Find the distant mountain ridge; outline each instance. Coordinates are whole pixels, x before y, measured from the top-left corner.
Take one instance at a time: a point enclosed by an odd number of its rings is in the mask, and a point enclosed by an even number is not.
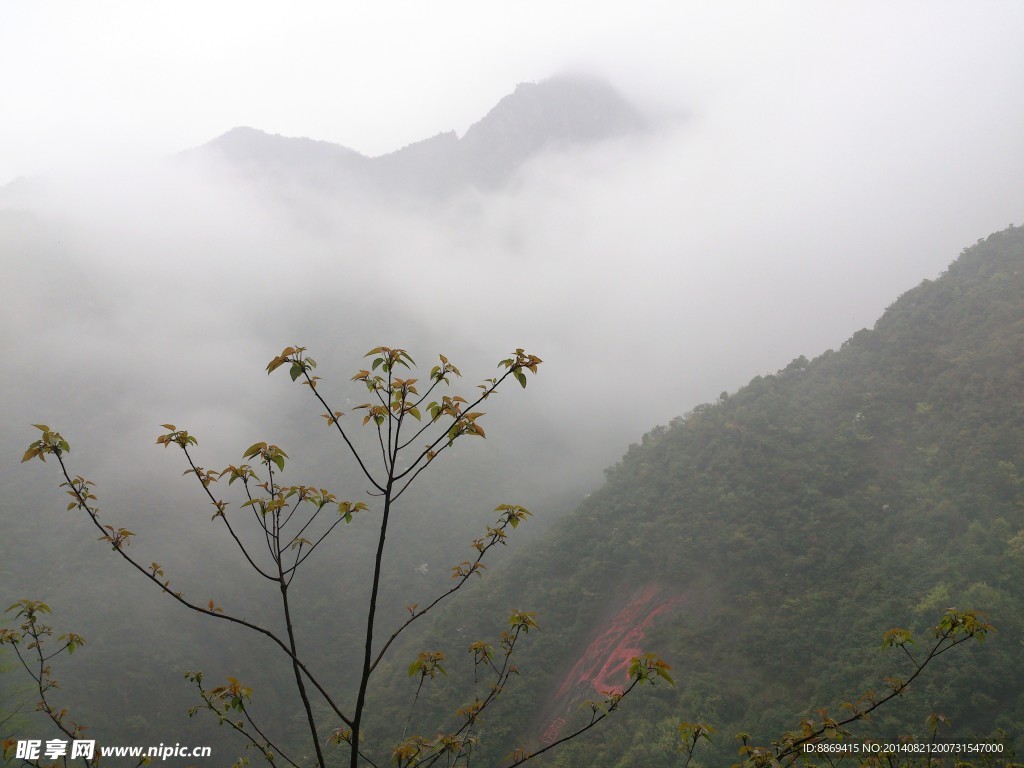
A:
[[[341,145],[310,139],[272,135],[250,127],[237,127],[202,146],[180,154],[185,160],[217,157],[242,174],[304,184],[323,191],[350,191],[368,194],[423,196],[444,195],[469,186],[483,190],[501,187],[528,159],[547,149],[580,146],[641,132],[648,126],[642,115],[608,84],[598,79],[579,77],[557,77],[537,83],[521,83],[460,138],[451,130],[377,157],[368,157]]]

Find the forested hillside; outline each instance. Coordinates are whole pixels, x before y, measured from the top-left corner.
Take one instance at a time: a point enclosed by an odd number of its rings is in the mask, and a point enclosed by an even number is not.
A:
[[[736,760],[735,732],[743,731],[764,745],[821,707],[838,716],[842,704],[869,689],[884,689],[883,676],[907,674],[907,659],[880,649],[882,633],[899,625],[924,638],[946,608],[982,610],[999,633],[941,658],[908,692],[856,728],[859,736],[891,739],[904,733],[927,738],[926,717],[940,712],[952,723],[939,737],[970,741],[1005,731],[1011,741],[1024,735],[1024,243],[1024,228],[1009,228],[967,248],[945,274],[904,294],[875,325],[812,361],[800,357],[775,375],[757,377],[744,387],[650,432],[607,472],[607,481],[552,531],[544,544],[495,573],[426,642],[460,657],[459,641],[479,629],[466,619],[497,603],[537,611],[542,630],[519,661],[524,674],[501,713],[485,725],[488,756],[551,740],[584,715],[576,704],[626,682],[627,657],[640,651],[656,652],[672,663],[676,687],[661,686],[630,698],[608,724],[561,750],[550,764],[562,766],[666,766],[679,764],[677,724],[701,720],[718,728],[712,746],[697,756],[708,766]],[[650,359],[615,408],[644,396],[644,380],[659,376],[659,359]],[[440,687],[420,726],[425,731],[448,706]],[[387,693],[397,701],[406,679]],[[667,338],[665,356],[680,354]]]

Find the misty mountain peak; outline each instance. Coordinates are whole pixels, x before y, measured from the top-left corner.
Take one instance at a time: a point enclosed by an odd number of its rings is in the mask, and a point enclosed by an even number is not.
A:
[[[640,131],[646,126],[645,120],[621,95],[605,82],[595,78],[562,76],[535,83],[519,83],[512,94],[506,96],[482,119],[470,127],[462,140],[469,145],[505,146],[510,149],[529,147],[534,150],[550,143],[566,145],[592,142]]]
[[[250,127],[236,127],[198,148],[181,153],[179,157],[189,161],[211,157],[224,162],[248,176],[268,177],[272,180],[295,179],[312,186],[330,188],[338,179],[348,176],[365,158],[356,151],[338,144],[301,137],[288,137],[269,133]]]
[[[247,175],[341,191],[421,198],[444,196],[469,185],[488,190],[501,185],[525,162],[542,150],[584,145],[641,131],[647,122],[613,87],[598,78],[560,76],[537,83],[521,83],[460,138],[452,130],[371,159],[347,147],[323,141],[274,135],[249,127],[237,127],[199,148],[183,154],[187,157],[214,156]]]
[[[512,94],[505,97],[481,120],[470,127],[462,139],[463,151],[470,166],[475,167],[476,182],[489,186],[502,182],[517,166],[542,149],[586,144],[641,131],[646,127],[646,121],[622,96],[601,79],[577,76],[560,76],[537,83],[520,83]]]
[[[356,151],[340,145],[303,137],[286,137],[279,134],[272,134],[250,127],[243,126],[234,128],[210,142],[205,146],[214,147],[227,154],[243,157],[280,157],[290,155],[297,158],[318,153],[327,153],[339,156],[350,156],[359,155]]]

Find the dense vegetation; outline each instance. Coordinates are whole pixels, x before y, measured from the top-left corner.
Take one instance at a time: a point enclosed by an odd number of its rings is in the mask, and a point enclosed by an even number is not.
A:
[[[878,650],[883,631],[902,625],[922,635],[948,606],[984,611],[1000,633],[943,659],[900,700],[859,726],[858,735],[884,739],[907,733],[924,736],[926,716],[938,711],[952,723],[939,736],[962,741],[988,737],[1003,729],[1009,748],[1024,732],[1024,447],[1024,228],[1009,228],[966,250],[944,275],[903,295],[874,326],[811,362],[803,358],[650,432],[607,472],[607,481],[528,552],[504,562],[397,660],[376,703],[382,716],[366,727],[370,736],[406,720],[416,685],[405,670],[422,648],[444,649],[453,682],[473,666],[463,650],[469,641],[502,629],[474,619],[494,615],[494,605],[538,611],[542,633],[532,633],[519,661],[524,674],[484,726],[479,764],[487,765],[517,747],[541,744],[557,731],[556,721],[576,717],[580,699],[601,697],[587,685],[625,672],[592,651],[619,625],[607,649],[641,648],[669,659],[677,685],[634,696],[611,720],[551,758],[551,766],[678,766],[679,721],[703,721],[717,728],[712,745],[700,745],[696,758],[706,766],[734,762],[738,730],[764,744],[821,707],[838,715],[842,702],[907,669],[904,659]],[[45,522],[64,556],[40,583],[77,591],[66,575],[87,568],[94,586],[118,598],[92,609],[98,623],[115,622],[126,604],[136,606],[134,659],[122,664],[118,649],[93,648],[75,658],[65,685],[72,696],[77,686],[98,709],[79,715],[126,742],[165,739],[169,729],[179,735],[190,692],[179,676],[195,664],[191,639],[202,635],[211,645],[201,663],[254,681],[265,712],[286,722],[292,710],[284,674],[267,671],[264,651],[227,632],[195,629],[186,616],[167,629],[166,605],[113,575],[102,547],[43,515],[15,518],[6,533],[11,552]],[[427,485],[423,519],[391,561],[399,564],[382,587],[393,610],[408,601],[409,572],[425,594],[446,581],[443,553],[420,573],[418,552],[457,540],[465,515],[444,515],[449,488],[463,489],[482,509],[505,500],[469,477],[481,468],[476,456],[446,484]],[[350,630],[345,600],[360,603],[361,591],[327,583],[301,611],[311,653],[345,677]],[[412,732],[431,733],[457,705],[440,677],[417,705]],[[246,590],[231,583],[213,540],[197,539],[187,555],[220,584],[219,599],[243,600]],[[659,361],[653,359],[615,409],[643,396],[643,378],[658,375]],[[150,538],[171,537],[175,523],[153,516]],[[201,730],[195,742],[221,744],[223,731]],[[156,678],[180,680],[175,692]],[[354,530],[355,548],[367,537]],[[21,684],[1,676],[13,692]]]
[[[811,362],[801,357],[775,375],[757,377],[745,387],[650,432],[607,472],[607,482],[550,533],[543,545],[482,586],[472,611],[462,606],[450,625],[436,628],[435,641],[451,643],[482,604],[512,595],[539,616],[543,632],[521,663],[526,674],[516,702],[489,731],[501,749],[541,739],[557,708],[551,701],[572,666],[646,584],[673,607],[647,623],[642,645],[672,662],[677,685],[631,701],[613,725],[557,754],[553,766],[666,766],[679,764],[677,726],[680,721],[704,721],[718,728],[705,764],[724,765],[736,759],[735,732],[748,732],[755,743],[766,743],[820,708],[839,716],[842,702],[883,687],[882,676],[906,673],[906,659],[879,651],[881,634],[895,625],[923,633],[947,607],[982,610],[1000,631],[988,644],[963,650],[938,664],[903,697],[858,728],[857,735],[889,740],[904,733],[927,738],[926,719],[933,711],[949,718],[939,737],[968,741],[1005,732],[1010,742],[1024,734],[1024,338],[1024,228],[1009,228],[969,248],[939,279],[922,283],[893,304],[875,326]],[[657,375],[657,359],[643,375]]]

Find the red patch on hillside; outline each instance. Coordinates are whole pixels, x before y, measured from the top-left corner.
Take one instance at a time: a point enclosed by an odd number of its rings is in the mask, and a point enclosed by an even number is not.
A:
[[[547,744],[557,740],[568,715],[580,703],[589,698],[601,699],[613,692],[621,693],[629,683],[628,669],[631,659],[644,654],[641,643],[646,633],[657,617],[671,610],[686,599],[681,596],[665,596],[657,584],[648,584],[629,598],[626,604],[603,628],[600,633],[588,646],[581,657],[564,679],[553,698],[553,715],[546,722],[540,742]]]

